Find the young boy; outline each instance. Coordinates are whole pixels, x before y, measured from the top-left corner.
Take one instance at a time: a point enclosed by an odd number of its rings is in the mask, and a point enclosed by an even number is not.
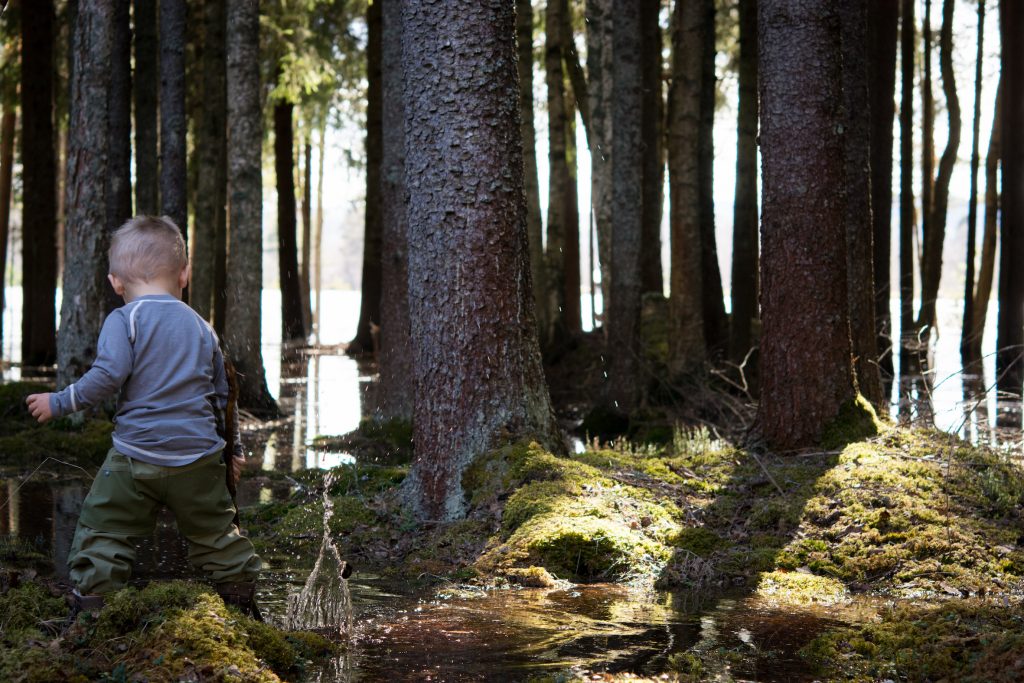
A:
[[[70,600],[77,609],[93,610],[102,607],[103,595],[126,585],[136,553],[131,538],[152,534],[158,510],[165,505],[174,513],[180,532],[188,539],[190,561],[210,577],[225,601],[252,611],[255,583],[261,564],[250,541],[233,524],[235,509],[227,488],[222,451],[226,444],[218,433],[218,414],[226,407],[228,388],[219,342],[209,325],[180,298],[190,274],[184,242],[177,226],[167,217],[136,216],[113,233],[109,254],[109,282],[126,303],[107,317],[101,330],[94,365],[80,380],[57,393],[32,394],[27,400],[32,415],[42,422],[97,405],[118,393],[113,445],[83,505],[68,561],[71,577],[77,588]]]

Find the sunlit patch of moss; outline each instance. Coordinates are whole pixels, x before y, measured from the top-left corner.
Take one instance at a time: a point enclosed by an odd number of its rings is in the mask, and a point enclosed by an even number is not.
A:
[[[858,441],[878,435],[887,428],[879,418],[872,405],[859,393],[854,399],[845,402],[840,406],[839,413],[833,421],[827,425],[822,435],[822,446],[827,449],[837,448]]]
[[[555,588],[564,584],[553,577],[549,571],[543,567],[532,566],[530,567],[514,567],[505,570],[503,575],[509,582],[523,587],[540,588]]]
[[[758,578],[756,591],[758,595],[774,603],[795,604],[801,605],[812,604],[831,605],[846,601],[849,597],[844,584],[835,579],[798,571],[774,571],[761,574]]]

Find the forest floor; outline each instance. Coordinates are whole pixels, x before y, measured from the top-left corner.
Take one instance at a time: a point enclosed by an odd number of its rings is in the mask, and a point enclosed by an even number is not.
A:
[[[242,521],[270,568],[314,562],[322,538],[324,495],[334,503],[328,531],[343,555],[359,569],[429,586],[469,585],[490,590],[560,591],[571,585],[610,582],[641,592],[659,588],[711,594],[740,591],[782,608],[816,605],[837,614],[799,654],[821,680],[1015,680],[1024,662],[1024,488],[1021,463],[1005,453],[972,446],[946,433],[877,424],[877,434],[826,450],[781,456],[736,446],[705,429],[671,428],[649,444],[637,438],[591,443],[581,454],[557,455],[525,442],[485,454],[465,475],[468,517],[449,524],[418,524],[402,505],[401,486],[411,454],[407,424],[366,425],[352,435],[321,440],[322,447],[343,445],[356,455],[356,465],[291,474],[289,498],[243,509]],[[83,616],[72,630],[59,635],[63,606],[51,598],[61,587],[43,578],[45,561],[18,539],[6,537],[1,544],[0,679],[15,680],[82,680],[102,670],[109,680],[130,680],[125,673],[145,669],[150,680],[160,680],[168,657],[197,680],[273,680],[278,675],[301,680],[303,662],[326,643],[260,626],[224,608],[217,597],[195,585],[176,583],[127,590],[97,617]],[[0,397],[0,446],[7,465],[28,473],[47,455],[88,467],[99,465],[108,436],[101,424],[32,426],[12,399],[26,391],[9,386]],[[739,651],[693,648],[673,655],[663,671],[668,680],[729,680],[729,663],[745,656]],[[643,680],[629,675],[568,671],[539,680]],[[68,673],[56,678],[33,677],[34,666],[50,675],[56,662]]]

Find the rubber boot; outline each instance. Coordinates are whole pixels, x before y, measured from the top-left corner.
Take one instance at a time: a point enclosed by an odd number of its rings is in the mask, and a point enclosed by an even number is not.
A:
[[[256,586],[255,582],[227,582],[214,585],[216,590],[226,605],[236,607],[245,614],[258,621],[263,621],[261,614],[255,599]]]

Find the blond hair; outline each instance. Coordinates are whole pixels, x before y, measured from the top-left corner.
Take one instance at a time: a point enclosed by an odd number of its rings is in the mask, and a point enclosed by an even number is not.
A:
[[[177,275],[187,264],[186,246],[179,227],[167,216],[140,215],[130,219],[113,233],[108,253],[109,272],[127,283],[148,282],[165,275]]]

